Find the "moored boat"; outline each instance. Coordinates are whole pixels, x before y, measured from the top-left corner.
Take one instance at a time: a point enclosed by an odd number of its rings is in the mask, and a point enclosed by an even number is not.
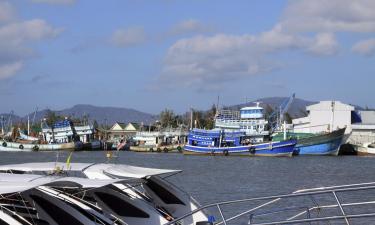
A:
[[[357,154],[358,155],[374,155],[375,153],[375,143],[365,143],[361,144],[352,144],[353,147]]]
[[[295,155],[338,155],[341,144],[342,144],[346,128],[344,128],[325,134],[307,135],[291,136],[293,137],[297,137],[297,144],[295,145],[294,152]]]
[[[213,155],[222,155],[229,156],[227,155],[248,156],[292,156],[294,147],[296,144],[296,140],[291,140],[251,144],[244,132],[225,132],[221,130],[206,130],[194,129],[190,131],[188,138],[188,144],[185,145],[183,153],[186,154]]]
[[[78,150],[82,149],[82,143],[80,142],[75,142],[48,144],[28,143],[13,142],[9,142],[1,139],[0,144],[0,151],[47,151],[68,150]]]

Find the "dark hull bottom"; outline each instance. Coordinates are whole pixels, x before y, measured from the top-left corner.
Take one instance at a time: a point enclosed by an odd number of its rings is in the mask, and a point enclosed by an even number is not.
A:
[[[229,154],[220,153],[214,152],[216,153],[202,152],[196,152],[188,151],[184,150],[183,153],[184,155],[188,155],[205,156],[230,156],[249,157],[255,157],[259,156],[266,157],[290,157],[294,154],[292,152],[286,153],[267,154],[260,154],[242,153],[227,153]]]

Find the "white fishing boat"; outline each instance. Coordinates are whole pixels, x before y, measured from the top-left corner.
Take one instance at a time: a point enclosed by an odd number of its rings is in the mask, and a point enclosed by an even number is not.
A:
[[[34,143],[36,144],[31,143],[15,142],[11,142],[3,140],[0,140],[0,151],[48,151],[69,150],[73,150],[82,148],[82,144],[79,142],[57,143],[46,144],[42,144]]]
[[[236,131],[244,132],[248,138],[252,143],[261,142],[265,141],[265,137],[269,136],[269,131],[266,130],[268,122],[265,118],[264,112],[263,108],[259,106],[259,102],[257,102],[256,106],[244,107],[238,111],[230,110],[219,110],[215,118],[215,128],[223,130],[227,132],[231,132]]]
[[[359,155],[371,155],[375,154],[375,143],[361,143],[363,144],[357,143],[359,144],[352,144],[352,145],[354,149],[357,153]]]

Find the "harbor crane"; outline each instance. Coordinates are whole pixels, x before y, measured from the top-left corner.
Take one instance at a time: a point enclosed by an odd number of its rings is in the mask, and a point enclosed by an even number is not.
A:
[[[285,115],[289,109],[295,98],[295,93],[293,93],[292,96],[291,96],[283,101],[272,113],[269,117],[269,119],[270,131],[273,132],[281,128],[281,124],[285,121]]]

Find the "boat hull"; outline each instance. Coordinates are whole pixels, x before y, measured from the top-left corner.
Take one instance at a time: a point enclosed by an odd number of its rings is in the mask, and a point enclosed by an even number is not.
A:
[[[345,132],[345,128],[335,131],[330,133],[306,138],[298,139],[295,147],[294,154],[297,155],[332,155],[337,156],[339,152],[340,147],[342,143]]]
[[[183,148],[182,149],[181,145],[169,145],[165,146],[158,147],[154,146],[130,146],[129,149],[130,151],[137,152],[148,152],[165,153],[177,153],[181,152]]]
[[[360,145],[356,145],[352,144],[353,147],[357,153],[357,155],[374,155],[375,153],[375,148],[373,147],[368,146],[368,144]]]
[[[26,151],[47,151],[68,150],[76,150],[82,148],[82,143],[78,142],[75,143],[73,142],[58,144],[30,144],[24,143],[12,142],[0,141],[0,151],[16,151],[20,152],[21,151],[25,152]]]
[[[204,147],[188,145],[185,145],[183,153],[189,155],[193,154],[194,155],[218,155],[229,156],[227,155],[234,156],[292,156],[294,148],[296,144],[296,140],[287,140],[289,141],[272,142],[268,143],[264,143],[253,145],[244,146],[226,147]]]

